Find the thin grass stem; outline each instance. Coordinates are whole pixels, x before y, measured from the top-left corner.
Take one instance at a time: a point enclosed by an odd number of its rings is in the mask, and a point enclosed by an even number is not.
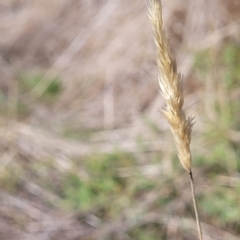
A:
[[[203,240],[202,234],[201,223],[200,225],[199,215],[198,208],[197,204],[195,191],[195,187],[193,179],[192,171],[190,171],[189,174],[190,181],[191,187],[192,196],[194,208],[196,220],[197,228],[198,230],[199,240]]]

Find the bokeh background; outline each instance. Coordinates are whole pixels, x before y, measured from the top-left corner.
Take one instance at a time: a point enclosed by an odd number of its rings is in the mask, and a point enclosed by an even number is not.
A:
[[[188,176],[179,163],[167,122],[158,111],[165,106],[158,87],[155,49],[152,37],[152,30],[147,16],[145,1],[125,0],[0,0],[0,206],[0,240],[112,240],[197,239],[197,235]],[[193,170],[201,220],[205,239],[240,240],[240,148],[240,0],[179,0],[171,1],[163,0],[163,14],[166,31],[177,59],[179,71],[184,74],[185,110],[188,115],[196,117],[192,137]]]

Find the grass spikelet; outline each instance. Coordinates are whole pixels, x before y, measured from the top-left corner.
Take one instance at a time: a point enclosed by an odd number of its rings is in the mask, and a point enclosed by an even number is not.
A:
[[[193,199],[194,208],[195,212],[198,231],[199,235],[199,239],[202,240],[202,233],[199,219],[196,199],[192,173],[191,166],[191,154],[189,145],[191,140],[191,133],[194,122],[192,117],[186,117],[186,116],[183,110],[184,97],[182,87],[182,76],[178,73],[176,61],[174,56],[171,50],[170,45],[165,33],[163,26],[161,0],[148,0],[147,3],[148,13],[150,21],[153,27],[154,35],[154,41],[156,46],[157,52],[158,80],[160,88],[162,95],[165,100],[166,104],[166,109],[161,111],[170,124],[171,128],[178,154],[179,159],[182,165],[186,170],[189,174]]]
[[[154,41],[156,45],[157,49],[157,63],[159,74],[158,80],[161,92],[165,100],[166,104],[166,109],[162,111],[162,112],[170,124],[178,154],[179,159],[183,167],[190,173],[191,169],[191,155],[189,147],[191,138],[191,132],[193,124],[193,117],[186,117],[184,112],[182,108],[183,107],[184,99],[182,87],[182,76],[177,71],[177,66],[176,61],[172,52],[163,27],[161,2],[157,0],[148,0],[148,14],[153,27],[154,33]]]

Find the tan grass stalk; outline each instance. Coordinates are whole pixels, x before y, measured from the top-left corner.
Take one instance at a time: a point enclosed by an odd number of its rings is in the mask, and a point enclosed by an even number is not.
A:
[[[182,165],[186,170],[189,174],[193,199],[194,207],[199,235],[199,239],[202,240],[202,233],[200,224],[199,220],[193,180],[191,166],[191,154],[189,145],[191,140],[191,132],[193,124],[193,117],[186,117],[184,112],[182,108],[183,108],[184,99],[182,87],[182,76],[177,71],[177,65],[173,54],[170,48],[170,45],[165,33],[163,26],[162,15],[162,8],[160,0],[147,0],[147,5],[149,18],[153,27],[154,33],[154,41],[156,45],[157,51],[157,64],[159,73],[158,75],[158,79],[162,95],[165,100],[166,104],[166,109],[162,111],[162,112],[170,124],[171,128],[178,154],[179,159]]]

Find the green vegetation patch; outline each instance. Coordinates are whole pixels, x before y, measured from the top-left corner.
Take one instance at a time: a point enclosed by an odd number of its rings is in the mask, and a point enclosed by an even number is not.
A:
[[[22,94],[29,93],[33,90],[35,89],[37,93],[39,91],[42,95],[43,99],[57,96],[61,91],[62,89],[62,85],[60,80],[58,76],[51,78],[46,79],[43,74],[37,73],[32,73],[24,72],[19,75],[19,86],[22,93]]]
[[[223,223],[227,224],[232,223],[239,223],[240,221],[240,211],[239,207],[240,197],[240,189],[238,188],[219,187],[215,187],[215,189],[206,195],[201,197],[201,205],[203,209],[207,214],[209,217],[216,218]]]
[[[120,205],[124,190],[127,191],[128,185],[128,179],[119,177],[118,170],[119,167],[133,166],[135,160],[133,155],[124,153],[116,153],[112,154],[95,154],[85,159],[83,163],[79,167],[75,167],[70,173],[66,174],[62,184],[63,188],[63,197],[65,202],[69,207],[77,209],[85,210],[90,208],[96,205],[104,205],[109,203],[113,206],[116,199]]]
[[[75,164],[71,172],[67,173],[62,182],[62,189],[61,194],[64,206],[68,208],[83,211],[94,211],[97,216],[101,216],[101,219],[110,219],[116,217],[122,209],[130,206],[138,199],[142,197],[147,193],[155,189],[159,181],[157,178],[151,178],[143,176],[137,169],[135,156],[133,154],[120,152],[116,152],[111,154],[93,154],[82,161],[79,165]],[[133,169],[129,176],[123,177],[120,173],[119,169]]]

